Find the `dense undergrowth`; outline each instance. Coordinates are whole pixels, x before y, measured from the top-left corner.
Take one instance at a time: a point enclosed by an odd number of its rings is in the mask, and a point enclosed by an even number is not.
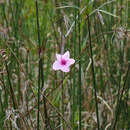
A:
[[[11,130],[15,129],[24,130],[94,130],[130,130],[130,103],[129,99],[130,89],[130,46],[128,22],[129,18],[128,19],[129,0],[80,0],[43,0],[1,0],[0,3],[0,130]],[[66,51],[70,51],[70,57],[76,60],[75,64],[70,67],[70,72],[66,73],[61,71],[56,71],[51,67],[56,59],[56,54],[65,53]]]

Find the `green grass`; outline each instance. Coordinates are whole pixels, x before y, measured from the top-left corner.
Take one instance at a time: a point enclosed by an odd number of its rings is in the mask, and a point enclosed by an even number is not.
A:
[[[53,130],[63,129],[64,130],[77,130],[108,129],[112,130],[129,129],[130,120],[129,118],[130,108],[129,96],[130,76],[130,55],[129,32],[129,1],[127,0],[117,0],[107,1],[103,0],[97,1],[74,0],[70,1],[66,0],[41,1],[25,0],[3,1],[0,2],[0,128],[3,130],[10,128],[22,129]],[[68,50],[70,53],[70,57],[76,60],[75,64],[71,66],[71,69],[69,73],[65,73],[53,70],[52,65],[56,58],[56,53],[63,53]]]

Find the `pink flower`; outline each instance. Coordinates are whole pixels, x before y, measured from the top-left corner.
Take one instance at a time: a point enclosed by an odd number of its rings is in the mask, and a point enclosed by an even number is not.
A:
[[[64,72],[69,72],[70,70],[70,66],[75,63],[75,60],[70,58],[70,54],[68,50],[67,53],[66,51],[63,55],[57,54],[56,55],[56,59],[57,59],[53,64],[53,69],[56,70],[60,70]]]

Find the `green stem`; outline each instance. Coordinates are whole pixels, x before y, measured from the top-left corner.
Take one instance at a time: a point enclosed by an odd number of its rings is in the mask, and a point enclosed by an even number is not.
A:
[[[117,103],[117,107],[115,108],[117,108],[115,120],[113,125],[112,130],[115,130],[116,125],[118,120],[119,114],[120,116],[121,107],[121,103],[124,91],[125,91],[125,88],[128,77],[130,69],[130,65],[129,63],[127,73],[126,74],[124,83],[121,93],[120,97]]]
[[[63,83],[64,77],[64,73],[62,71],[62,79],[61,92],[61,103],[62,115],[64,118],[64,88]],[[62,118],[62,126],[63,130],[64,130],[64,120]]]
[[[92,46],[91,39],[90,28],[89,15],[88,18],[88,28],[89,36],[89,40],[90,50],[92,63],[91,67],[92,71],[93,81],[94,92],[96,105],[96,114],[97,120],[98,130],[100,130],[100,124],[99,120],[98,107],[97,95],[96,84],[95,73],[94,66],[93,55]]]
[[[37,130],[40,130],[40,125],[39,127],[40,123],[39,124],[40,120],[40,96],[41,82],[40,84],[41,80],[40,78],[41,74],[41,70],[40,67],[41,69],[41,64],[40,51],[41,42],[40,39],[40,31],[39,22],[39,18],[38,13],[39,15],[38,8],[38,4],[37,0],[35,2],[36,8],[36,12],[37,26],[37,30],[38,40],[39,46],[38,44],[39,48],[39,69],[38,82],[38,106],[37,119]]]
[[[44,56],[42,60],[41,53],[43,53],[41,47],[40,32],[39,19],[38,4],[37,0],[36,0],[35,4],[36,6],[36,10],[37,24],[37,32],[38,36],[39,50],[39,69],[38,84],[38,106],[37,121],[37,130],[41,129],[40,128],[40,99],[41,91],[41,87],[44,88],[44,72],[43,68],[44,64]],[[47,113],[46,101],[44,97],[43,96],[44,106],[45,121],[45,126],[47,130],[48,128],[51,129],[50,122],[49,124],[49,119]]]
[[[10,77],[10,76],[7,63],[5,63],[6,67],[7,75],[10,88],[10,93],[12,98],[13,104],[14,109],[16,109],[16,101],[14,93],[11,82]]]
[[[76,102],[75,97],[76,99],[76,92],[75,94],[76,88],[76,70],[74,66],[74,68],[73,71],[74,69],[73,74],[73,84],[72,97],[73,98],[72,101],[73,99],[72,104],[72,125],[73,127],[72,126],[73,130],[75,130],[75,116],[76,106]],[[74,31],[74,35],[73,38],[74,36],[73,41],[74,45],[73,43],[74,47],[74,60],[76,57],[76,35],[77,37],[76,30],[76,18],[77,12],[76,8],[74,12],[75,14],[75,20],[74,18],[75,22]],[[76,4],[76,0],[75,1],[75,6]]]
[[[82,129],[81,124],[81,56],[79,59],[79,73],[78,71],[79,84],[78,95],[79,97],[78,96],[79,108],[79,130],[80,130]],[[80,11],[78,11],[78,35],[79,33],[78,38],[79,47],[78,52],[80,57],[81,52],[81,48],[80,39],[80,21],[81,23],[80,19],[81,21],[80,16]],[[78,6],[80,9],[80,0],[78,0]]]

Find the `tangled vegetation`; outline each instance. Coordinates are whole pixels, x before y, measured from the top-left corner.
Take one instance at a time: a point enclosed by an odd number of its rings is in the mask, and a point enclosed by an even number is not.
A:
[[[130,89],[130,41],[129,36],[130,36],[128,11],[129,7],[129,0],[44,0],[0,0],[0,129],[3,130],[57,130],[130,130]],[[62,56],[67,51],[70,53],[70,57],[74,59],[69,65],[70,68],[64,69],[60,66],[61,71],[55,66],[53,70],[53,64],[56,60],[56,56]],[[67,63],[64,60],[63,66]]]

